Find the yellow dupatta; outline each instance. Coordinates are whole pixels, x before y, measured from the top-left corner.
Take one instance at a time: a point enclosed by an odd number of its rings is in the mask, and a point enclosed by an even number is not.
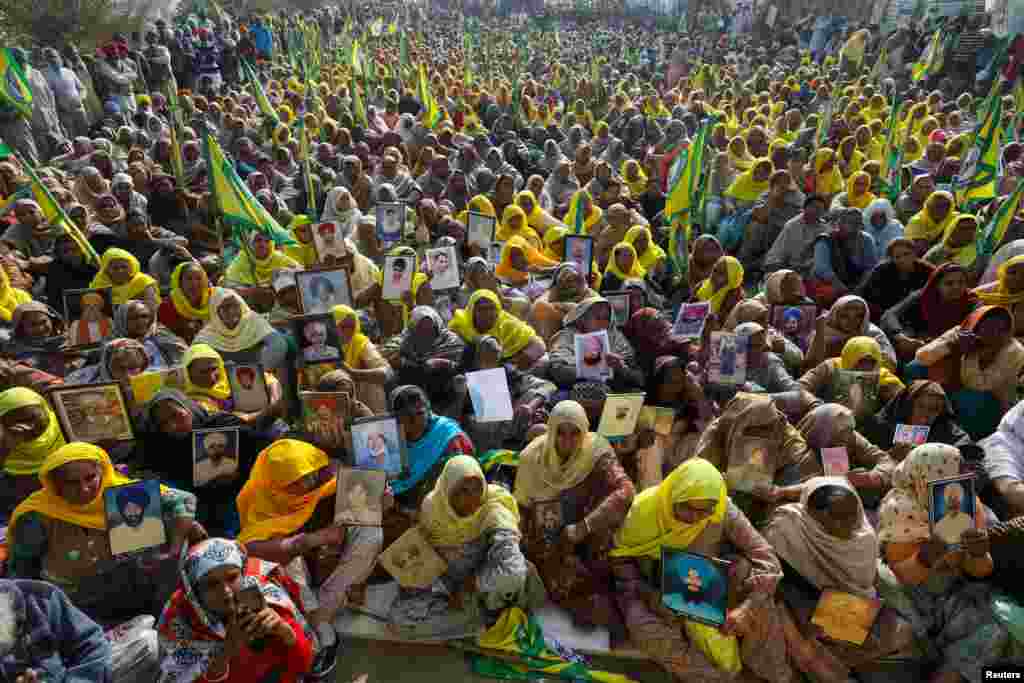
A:
[[[534,229],[539,235],[543,235],[548,226],[558,222],[556,219],[545,211],[541,206],[534,193],[529,190],[524,190],[517,193],[514,198],[514,205],[523,210],[528,225]],[[521,205],[520,199],[524,197],[529,199],[533,209],[527,214]]]
[[[265,449],[258,455],[248,479],[236,499],[242,528],[237,540],[243,543],[271,539],[291,534],[302,528],[310,518],[319,502],[336,494],[338,478],[334,477],[314,490],[303,495],[295,495],[286,490],[289,485],[326,467],[330,462],[325,452],[307,443],[292,439],[280,439]]]
[[[139,297],[148,287],[152,286],[156,292],[157,301],[160,301],[159,288],[155,279],[148,275],[141,272],[141,267],[137,258],[128,251],[118,248],[110,248],[105,251],[101,259],[100,270],[90,283],[90,288],[110,288],[112,292],[112,301],[116,306]],[[128,281],[120,285],[115,285],[108,275],[107,270],[111,263],[116,260],[127,261],[132,269]]]
[[[949,241],[962,220],[969,219],[973,220],[977,232],[978,222],[977,217],[971,214],[957,214],[953,220],[948,223],[944,231],[942,241],[943,247],[949,254],[944,260],[958,264],[966,268],[971,268],[977,260],[977,243],[975,239],[971,239],[967,244],[961,247],[954,247],[949,245]]]
[[[1006,284],[1007,269],[1016,266],[1024,265],[1024,253],[1013,257],[999,266],[997,273],[997,281],[992,285],[981,286],[973,290],[983,305],[995,305],[1009,307],[1024,303],[1024,291],[1015,294],[1008,291]]]
[[[114,468],[107,453],[98,446],[82,442],[75,442],[59,447],[47,456],[39,472],[39,478],[43,488],[33,493],[14,509],[8,529],[15,529],[17,522],[23,515],[35,512],[50,518],[67,522],[83,528],[102,530],[107,527],[103,492],[110,487],[131,483],[136,480],[121,475]],[[82,505],[73,504],[61,496],[51,474],[61,466],[78,461],[87,461],[99,464],[101,471],[101,485],[96,497],[89,503]],[[161,490],[165,491],[166,487],[161,486]]]
[[[478,538],[488,530],[505,529],[519,533],[520,516],[515,498],[502,486],[487,483],[481,467],[475,458],[465,455],[457,455],[446,463],[433,489],[424,499],[421,507],[418,524],[431,544],[437,547],[450,547],[462,545]],[[484,497],[481,506],[471,515],[461,516],[451,506],[450,497],[457,486],[467,478],[477,479],[484,486]]]
[[[725,195],[747,203],[757,201],[762,194],[769,189],[770,181],[770,171],[768,179],[761,181],[755,180],[754,175],[757,169],[767,165],[771,170],[772,162],[765,158],[757,160],[750,169],[737,176],[727,189]]]
[[[904,386],[902,381],[888,369],[884,366],[886,362],[882,355],[880,346],[876,340],[867,336],[851,337],[844,345],[839,360],[839,368],[852,371],[863,358],[868,357],[874,358],[879,369],[879,388],[885,388],[895,387],[900,389]]]
[[[199,266],[204,282],[201,304],[198,308],[193,306],[183,291],[181,285],[181,281],[185,268],[189,266],[198,266],[197,262],[187,261],[178,265],[173,272],[170,280],[171,288],[170,297],[177,314],[186,319],[208,321],[210,316],[209,301],[211,296],[208,277],[204,269]]]
[[[282,269],[303,269],[297,260],[278,250],[274,242],[270,239],[269,244],[270,250],[266,258],[258,259],[252,252],[251,247],[241,250],[224,274],[227,281],[250,286],[268,286],[272,283],[273,272]]]
[[[613,248],[604,272],[605,275],[613,274],[623,282],[630,280],[642,280],[646,275],[646,270],[641,264],[633,245],[627,242],[618,242]],[[632,265],[629,273],[622,272],[618,266],[616,259],[616,254],[621,251],[628,251],[633,257]]]
[[[201,402],[205,399],[225,400],[231,397],[231,389],[222,357],[212,346],[204,343],[198,343],[189,347],[183,356],[181,365],[185,370],[185,387],[184,392],[188,397]],[[202,387],[193,383],[189,370],[190,365],[195,361],[201,359],[215,360],[218,367],[218,377],[213,387]]]
[[[473,197],[467,204],[467,208],[458,214],[456,218],[463,225],[468,227],[468,218],[469,212],[476,212],[493,218],[497,217],[496,211],[491,201],[486,196],[481,194]]]
[[[358,314],[350,307],[346,305],[338,305],[330,309],[337,325],[349,319],[355,320],[355,330],[352,338],[344,349],[345,363],[352,368],[359,369],[363,354],[370,340],[361,330],[361,324]]]
[[[48,417],[48,423],[42,434],[30,441],[19,443],[9,451],[3,465],[5,472],[14,475],[30,475],[39,472],[47,456],[58,448],[64,445],[65,441],[56,416],[45,399],[35,391],[24,387],[13,387],[0,393],[0,418],[18,409],[35,406],[44,410]]]
[[[529,225],[528,218],[522,208],[515,204],[511,204],[504,209],[501,221],[496,232],[495,239],[499,242],[507,242],[516,237],[522,239],[536,248],[540,248],[542,244],[540,237],[536,231]],[[515,217],[520,217],[521,223],[518,229],[513,227],[512,222]]]
[[[851,175],[846,184],[846,190],[847,206],[851,208],[855,208],[863,211],[878,197],[870,191],[871,181],[870,175],[866,172],[862,171],[858,171]],[[858,195],[854,193],[856,181],[862,177],[868,180],[868,190]]]
[[[316,265],[319,261],[312,235],[308,242],[304,242],[299,238],[298,228],[305,225],[312,225],[311,219],[302,213],[294,217],[288,227],[297,244],[284,246],[283,253],[297,262],[304,268],[309,268]]]
[[[654,242],[650,229],[642,225],[633,225],[626,233],[623,241],[635,247],[635,243],[642,235],[646,235],[648,245],[646,250],[642,253],[637,253],[640,264],[644,269],[649,271],[661,261],[668,259],[664,250]]]
[[[911,218],[906,227],[905,237],[912,240],[926,240],[932,243],[945,233],[950,224],[955,222],[957,215],[955,208],[955,201],[952,193],[947,191],[934,191],[926,200],[921,210]],[[949,201],[950,209],[945,218],[940,222],[936,222],[931,216],[929,211],[930,205],[939,197],[944,197]]]
[[[559,260],[549,258],[531,244],[521,236],[517,235],[509,239],[502,248],[499,263],[495,269],[495,273],[501,278],[513,283],[521,283],[530,276],[528,272],[518,270],[512,265],[511,253],[513,249],[518,249],[523,252],[529,266],[541,268],[552,268],[558,265]]]
[[[839,170],[836,158],[836,153],[830,148],[824,147],[817,150],[814,159],[815,181],[815,193],[821,195],[833,195],[843,191],[843,177]],[[831,161],[833,165],[829,171],[823,171],[824,167]]]
[[[734,257],[726,255],[719,258],[725,261],[728,279],[726,286],[715,292],[710,276],[702,282],[697,292],[697,300],[702,301],[710,301],[712,312],[718,313],[726,297],[731,292],[742,286],[744,275],[744,269],[740,262]]]
[[[648,177],[638,162],[634,159],[625,160],[621,165],[620,170],[623,179],[629,188],[631,197],[639,197],[648,189]],[[635,170],[635,179],[630,179],[630,171]]]
[[[4,268],[0,265],[0,320],[6,322],[10,322],[12,318],[14,310],[18,305],[32,301],[31,295],[27,292],[18,288],[13,287],[10,283],[9,275]]]
[[[483,336],[494,336],[502,346],[505,359],[511,358],[526,348],[537,335],[531,326],[504,311],[498,295],[489,290],[477,290],[470,297],[465,308],[456,311],[448,327],[468,344],[474,344]],[[496,322],[490,330],[480,331],[475,328],[473,320],[473,311],[476,303],[482,299],[487,299],[494,304],[498,312]]]

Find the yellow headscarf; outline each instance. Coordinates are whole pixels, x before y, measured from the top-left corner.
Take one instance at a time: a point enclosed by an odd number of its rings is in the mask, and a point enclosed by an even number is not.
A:
[[[557,262],[561,262],[564,258],[564,243],[562,253],[556,252],[553,245],[562,240],[569,235],[569,230],[562,226],[553,226],[545,232],[543,237],[544,247],[543,255],[548,258]]]
[[[850,176],[847,182],[847,206],[851,208],[855,208],[863,211],[872,202],[876,199],[876,195],[870,191],[871,183],[871,179],[869,174],[863,171],[858,171]],[[863,193],[858,195],[854,194],[856,182],[861,177],[867,178],[868,184],[868,190]]]
[[[720,261],[725,260],[728,279],[726,286],[715,292],[710,276],[702,282],[697,292],[698,301],[710,301],[712,312],[718,313],[727,295],[734,290],[742,286],[744,275],[744,269],[740,262],[734,257],[727,255],[720,257]]]
[[[520,282],[528,277],[528,273],[515,269],[511,262],[511,251],[516,248],[523,252],[529,266],[543,268],[552,268],[558,265],[559,260],[548,258],[519,234],[510,238],[501,249],[500,261],[495,270],[496,274],[503,279],[513,282]]]
[[[494,336],[502,346],[505,359],[511,358],[523,350],[537,336],[532,327],[503,310],[498,295],[489,290],[477,290],[470,297],[465,308],[456,311],[448,327],[468,344],[473,344],[485,336]],[[498,313],[496,322],[490,330],[480,331],[474,327],[473,318],[474,305],[482,299],[487,299],[496,306]]]
[[[514,486],[514,494],[518,503],[529,506],[538,501],[552,500],[560,496],[562,492],[575,487],[589,477],[598,461],[604,456],[612,453],[611,446],[604,437],[591,431],[586,412],[580,404],[574,401],[560,401],[551,411],[547,424],[547,432],[531,441],[521,453]],[[578,449],[564,461],[559,455],[556,446],[558,430],[562,424],[575,426],[583,435]]]
[[[772,163],[769,159],[762,158],[755,161],[750,169],[739,174],[726,191],[725,194],[738,200],[748,202],[754,202],[769,188]],[[769,169],[768,178],[762,182],[754,179],[755,170],[766,165]]]
[[[330,309],[337,325],[348,319],[353,319],[355,323],[355,328],[353,336],[344,350],[345,356],[345,363],[352,368],[358,369],[364,352],[370,340],[361,330],[361,324],[358,314],[350,307],[346,305],[338,305]]]
[[[628,280],[642,280],[646,275],[646,270],[641,264],[634,247],[630,243],[624,242],[619,242],[613,248],[604,272],[604,275],[613,274],[624,282]],[[615,257],[617,252],[626,250],[630,252],[633,257],[632,267],[629,273],[623,273],[619,268]]]
[[[208,398],[219,400],[225,400],[231,396],[231,389],[222,357],[211,345],[199,343],[189,347],[183,356],[181,365],[185,370],[185,394],[194,400],[201,401]],[[218,378],[213,387],[202,387],[194,384],[191,379],[189,368],[192,362],[202,359],[210,359],[216,361],[218,368]]]
[[[449,547],[462,545],[478,538],[486,532],[495,529],[504,529],[519,532],[520,517],[516,500],[504,487],[494,484],[488,484],[477,460],[468,455],[458,455],[447,461],[432,491],[423,500],[418,523],[430,544],[439,547]],[[451,506],[450,495],[461,482],[469,478],[478,480],[484,486],[484,497],[481,506],[471,515],[464,517],[458,514]]]
[[[226,270],[224,278],[228,281],[252,286],[257,285],[269,286],[272,282],[273,272],[282,269],[302,269],[301,265],[293,258],[278,250],[273,240],[269,240],[269,252],[266,258],[258,259],[250,248],[242,249]],[[250,240],[260,233],[253,233]]]
[[[997,280],[994,288],[990,286],[984,286],[973,290],[983,305],[1014,306],[1024,302],[1024,291],[1015,294],[1009,292],[1006,286],[1006,277],[1008,269],[1015,266],[1024,265],[1024,253],[1008,260],[999,266],[997,273]]]
[[[141,272],[141,267],[137,258],[128,251],[118,248],[110,248],[105,251],[101,259],[100,270],[90,283],[90,288],[112,288],[112,304],[119,305],[138,297],[150,286],[154,287],[159,302],[159,288],[156,281],[151,277]],[[107,269],[114,260],[125,260],[130,264],[131,272],[128,281],[121,285],[115,285],[107,274]]]
[[[836,153],[830,148],[824,147],[815,152],[814,163],[815,176],[816,180],[815,192],[820,195],[832,195],[841,192],[843,188],[843,179],[836,162]],[[829,161],[833,162],[831,170],[827,172],[821,171]]]
[[[600,221],[603,216],[603,211],[596,204],[588,191],[584,189],[579,189],[572,196],[567,214],[564,219],[564,223],[568,228],[571,234],[589,234],[593,225]],[[581,214],[579,209],[581,201],[584,195],[590,200],[590,211],[588,215],[584,217]]]
[[[209,320],[210,315],[209,302],[211,296],[208,278],[205,270],[194,261],[187,261],[178,265],[173,272],[171,278],[171,290],[170,294],[172,303],[179,316],[190,320]],[[193,265],[198,266],[204,280],[203,293],[200,306],[197,308],[193,306],[181,288],[181,281],[185,268]]]
[[[745,139],[739,136],[735,136],[730,141],[727,147],[727,151],[734,168],[741,172],[749,171],[754,163],[755,160],[748,150]],[[742,152],[736,152],[732,149],[734,145],[742,145]]]
[[[720,524],[724,519],[728,503],[727,488],[722,475],[712,463],[700,458],[694,458],[683,463],[658,486],[644,490],[636,496],[626,519],[614,538],[615,546],[609,554],[613,557],[645,557],[660,559],[662,546],[685,549],[699,537],[710,523]],[[686,524],[676,518],[673,508],[675,504],[695,500],[710,500],[716,503],[712,513],[695,524]]]
[[[4,465],[4,471],[13,475],[30,475],[38,472],[49,454],[66,443],[62,433],[56,416],[45,399],[33,390],[23,387],[14,387],[0,393],[0,418],[16,410],[36,405],[47,413],[48,423],[42,434],[28,442],[20,443],[8,452]]]
[[[285,246],[283,251],[288,256],[300,264],[304,268],[309,268],[318,264],[318,257],[312,235],[308,242],[304,242],[299,238],[298,228],[304,225],[311,225],[312,222],[309,217],[303,214],[299,214],[294,217],[288,227],[297,244]]]
[[[865,336],[851,337],[843,347],[839,361],[839,368],[852,371],[863,358],[868,357],[875,359],[879,372],[879,388],[885,388],[892,386],[903,388],[903,382],[884,366],[886,362],[883,357],[880,346],[875,339]]]
[[[467,204],[467,209],[459,213],[456,218],[460,222],[465,226],[468,226],[468,215],[471,211],[495,218],[497,217],[495,208],[489,198],[481,194],[473,197]]]
[[[325,452],[305,442],[291,439],[280,439],[262,451],[257,457],[248,480],[237,497],[237,505],[241,523],[241,532],[237,540],[243,543],[270,539],[291,534],[302,528],[310,518],[319,502],[336,494],[337,478],[333,477],[315,490],[304,495],[294,495],[286,490],[289,485],[308,475],[318,472],[330,463]]]
[[[96,445],[80,442],[72,442],[56,449],[47,456],[39,472],[39,478],[43,488],[33,493],[13,510],[9,529],[15,529],[19,518],[28,513],[36,512],[52,519],[68,522],[77,526],[101,531],[107,527],[103,492],[110,487],[131,483],[135,481],[118,473],[114,468],[106,452]],[[100,465],[102,479],[99,492],[94,500],[84,505],[72,504],[61,496],[51,474],[61,466],[78,461],[94,462]]]
[[[640,196],[648,189],[648,177],[638,162],[634,159],[628,159],[621,164],[620,170],[623,181],[628,185],[631,197],[635,198]],[[636,169],[636,179],[630,180],[628,171],[631,169]]]
[[[538,249],[543,245],[538,233],[531,228],[526,215],[522,208],[515,204],[511,204],[504,209],[501,221],[497,228],[495,239],[500,242],[507,242],[515,237],[519,237]],[[512,226],[512,220],[518,216],[521,220],[520,227],[517,229]]]
[[[542,209],[538,200],[533,192],[529,190],[523,190],[516,194],[514,200],[514,205],[522,210],[529,226],[533,228],[538,234],[542,234],[549,223],[550,216]],[[526,214],[520,203],[520,199],[524,197],[529,199],[533,207],[530,213]]]
[[[849,159],[844,158],[847,162],[847,169],[850,176],[860,171],[864,164],[867,160],[865,155],[857,146],[856,140],[853,136],[849,136],[841,141],[837,155],[841,153],[842,148],[849,140],[853,145],[853,151]]]
[[[926,200],[922,209],[911,218],[906,227],[905,237],[912,240],[926,240],[932,243],[945,233],[950,224],[955,222],[957,215],[955,208],[955,201],[952,193],[947,191],[934,191]],[[929,212],[929,207],[939,196],[947,199],[950,205],[950,210],[941,223],[933,220]]]
[[[975,231],[977,231],[978,224],[978,220],[976,216],[969,214],[957,214],[953,220],[949,221],[944,231],[942,240],[943,246],[949,254],[944,260],[969,268],[974,265],[977,258],[977,243],[975,239],[971,239],[967,244],[961,247],[953,247],[949,245],[949,240],[957,228],[961,220],[968,219],[972,219],[975,224]]]
[[[646,235],[648,246],[644,253],[638,253],[639,263],[645,270],[650,270],[660,262],[668,257],[663,249],[654,242],[650,229],[642,225],[634,225],[626,233],[623,241],[635,247],[635,243],[642,235]]]
[[[11,286],[8,274],[4,268],[0,265],[0,320],[7,322],[11,321],[14,310],[18,305],[32,301],[31,295],[27,292],[18,288]]]

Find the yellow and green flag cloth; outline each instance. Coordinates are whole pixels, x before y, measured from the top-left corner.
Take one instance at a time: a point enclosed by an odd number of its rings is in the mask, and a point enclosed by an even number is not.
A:
[[[86,237],[66,213],[50,192],[48,188],[42,184],[34,168],[23,159],[18,157],[19,163],[29,176],[31,180],[31,195],[40,207],[47,222],[72,238],[79,250],[87,260],[98,266],[101,259]]]
[[[295,245],[295,240],[264,208],[237,174],[234,165],[211,135],[207,134],[204,146],[207,166],[209,170],[209,185],[218,211],[221,215],[226,227],[231,229],[235,239],[242,241],[253,231],[260,231],[279,245]]]
[[[252,66],[247,62],[243,62],[243,67],[247,78],[252,86],[256,101],[262,115],[268,118],[274,122],[275,126],[281,123],[279,117],[270,101]]]
[[[1002,125],[1002,99],[997,92],[993,94],[983,108],[984,113],[973,134],[973,145],[966,153],[961,166],[961,172],[955,184],[958,206],[968,208],[972,205],[996,197],[996,182],[1001,158],[1000,154],[1004,129]]]
[[[704,160],[706,143],[712,120],[703,124],[689,146],[679,145],[670,155],[666,177],[666,203],[664,209],[664,215],[670,222],[681,214],[688,213],[699,203],[698,191]]]
[[[976,239],[978,257],[991,257],[997,246],[1002,243],[1012,219],[1016,215],[1024,189],[1024,179],[1020,179],[1014,191],[1008,199],[1002,203],[996,212],[986,224],[979,227]]]
[[[0,76],[3,80],[0,86],[0,105],[12,108],[24,117],[31,118],[32,110],[33,95],[24,71],[14,58],[12,50],[9,48],[0,49]]]
[[[912,68],[912,78],[914,82],[918,82],[930,75],[938,72],[942,68],[944,56],[943,44],[941,33],[941,29],[935,31],[935,33],[927,48],[922,54],[918,62],[915,63]]]
[[[424,63],[420,63],[419,68],[418,95],[424,110],[424,117],[423,122],[425,127],[429,129],[433,129],[441,119],[441,114],[440,109],[431,91],[430,84],[426,72],[426,68]]]

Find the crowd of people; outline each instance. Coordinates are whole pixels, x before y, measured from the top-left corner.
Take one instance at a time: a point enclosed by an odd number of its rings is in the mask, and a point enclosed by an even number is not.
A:
[[[209,2],[82,55],[75,48],[10,49],[0,112],[0,517],[6,522],[0,597],[0,666],[5,680],[197,683],[322,680],[332,676],[340,645],[336,619],[416,557],[383,564],[380,556],[414,529],[447,565],[428,585],[402,585],[380,618],[395,638],[517,643],[500,633],[544,604],[565,610],[578,630],[606,629],[612,649],[639,648],[678,680],[848,683],[893,662],[931,683],[981,683],[983,667],[1021,662],[1024,594],[1013,574],[1024,565],[1024,408],[1017,402],[1024,357],[1024,216],[1018,212],[1024,169],[1024,88],[1018,79],[1024,41],[994,35],[983,13],[887,30],[855,20],[704,9],[677,24],[597,15],[507,16],[409,4],[354,3],[308,13],[232,14]],[[730,561],[721,623],[709,624],[670,608],[662,589],[665,551],[685,551]],[[836,593],[877,606],[852,643],[823,627],[819,606]],[[377,501],[369,484],[338,494],[362,447],[376,465],[404,456]],[[483,370],[503,374],[512,411],[495,418],[469,376]],[[602,426],[623,419],[621,396],[642,394],[643,413],[625,436]],[[380,524],[338,524],[342,505],[380,508]],[[395,433],[362,431],[393,416]],[[147,551],[116,552],[158,535]]]

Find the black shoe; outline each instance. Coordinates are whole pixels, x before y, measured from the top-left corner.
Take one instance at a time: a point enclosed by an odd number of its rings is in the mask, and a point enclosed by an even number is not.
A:
[[[315,659],[311,671],[306,680],[315,681],[325,680],[330,677],[336,666],[338,654],[340,650],[341,643],[340,636],[336,636],[335,642],[331,645],[320,650]]]

